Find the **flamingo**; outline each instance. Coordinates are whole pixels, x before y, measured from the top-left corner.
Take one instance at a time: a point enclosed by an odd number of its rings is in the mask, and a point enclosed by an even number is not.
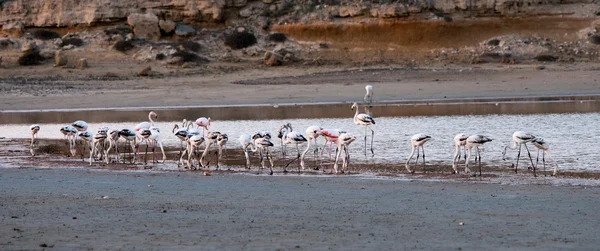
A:
[[[124,128],[118,132],[120,137],[124,139],[126,141],[126,145],[129,144],[130,146],[130,151],[133,152],[134,156],[135,157],[130,159],[133,160],[134,163],[136,158],[135,148],[136,140],[137,136],[134,130],[128,128]]]
[[[371,85],[365,85],[366,93],[364,97],[364,101],[368,104],[370,105],[372,103],[373,97],[373,86]]]
[[[222,146],[227,142],[228,138],[228,136],[219,132],[210,132],[206,135],[205,140],[205,148],[203,153],[200,159],[200,164],[203,168],[204,166],[204,159],[207,154],[208,154],[210,146],[214,144],[216,144],[218,148],[217,157],[217,170],[219,167],[219,160],[221,157],[220,155],[222,151]],[[221,142],[220,144],[218,143]]]
[[[538,147],[538,153],[536,159],[536,166],[539,160],[539,152],[543,150],[542,156],[544,168],[544,173],[545,171],[545,156],[549,156],[547,157],[553,162],[554,166],[554,170],[552,176],[556,175],[558,171],[558,166],[557,164],[549,154],[548,149],[549,151],[549,145],[544,139],[540,138],[537,138],[531,142],[537,149]]]
[[[37,140],[37,133],[38,133],[40,129],[40,125],[38,124],[34,124],[30,126],[31,139],[30,148],[30,152],[32,156],[35,156],[35,152],[38,141]]]
[[[188,158],[187,163],[188,169],[192,170],[196,170],[193,168],[192,161],[192,156],[195,156],[197,159],[197,154],[195,154],[196,150],[200,148],[200,146],[205,140],[205,138],[201,135],[189,135],[187,142],[188,146],[187,150],[188,152]],[[198,160],[199,164],[200,167],[201,165],[200,160]]]
[[[254,141],[254,152],[257,148],[259,149],[261,165],[263,170],[265,167],[265,161],[264,163],[265,155],[270,162],[270,175],[273,175],[273,165],[274,167],[272,156],[269,147],[271,147],[275,145],[266,137],[262,137],[260,138],[256,138]],[[263,153],[264,151],[264,155],[263,157]]]
[[[115,148],[116,160],[117,164],[120,160],[119,157],[118,144],[118,140],[120,136],[119,132],[121,131],[114,129],[110,129],[107,134],[108,138],[109,146],[106,152],[107,152],[107,165],[109,161],[109,157],[110,151],[113,147]]]
[[[319,126],[310,126],[306,129],[306,133],[308,140],[306,149],[303,152],[301,158],[301,163],[300,163],[303,170],[305,169],[304,158],[306,153],[308,152],[311,145],[311,141],[315,140],[314,141],[315,149],[313,153],[314,153],[314,160],[316,164],[316,160],[318,152],[317,138],[320,136],[318,133],[319,130],[323,130],[323,128]],[[318,165],[317,167],[316,166],[314,170],[318,170]]]
[[[518,144],[519,149],[518,150],[518,154],[515,167],[515,173],[517,173],[517,169],[521,151],[521,146],[524,145],[528,153],[534,172],[534,177],[536,177],[536,168],[534,164],[533,163],[531,155],[529,150],[526,144],[531,142],[535,140],[536,138],[535,136],[530,133],[522,131],[517,131],[513,133],[512,137],[513,141],[513,145],[511,146],[509,145],[504,147],[504,149],[502,153],[503,157],[503,160],[506,160],[505,156],[506,154],[507,148],[514,150],[516,149]]]
[[[470,135],[466,140],[466,148],[468,149],[468,153],[467,157],[465,161],[465,173],[470,174],[471,172],[469,168],[469,161],[471,156],[472,148],[475,148],[477,152],[477,156],[479,160],[480,177],[481,175],[481,160],[480,151],[481,153],[479,146],[481,146],[486,143],[492,141],[492,139],[486,136],[482,135]]]
[[[104,155],[106,159],[106,163],[108,164],[108,159],[107,152],[104,145],[105,141],[108,137],[107,132],[104,128],[100,128],[96,134],[94,134],[93,138],[92,149],[90,152],[89,164],[92,165],[93,161],[92,162],[94,153],[98,152],[98,155]]]
[[[337,147],[337,154],[335,160],[334,168],[337,175],[338,171],[338,160],[341,154],[342,150],[345,150],[345,157],[343,158],[342,165],[342,173],[344,173],[344,170],[347,170],[347,168],[349,160],[349,152],[348,148],[349,144],[350,144],[356,140],[356,137],[351,135],[347,133],[344,133],[340,134],[336,141]]]
[[[279,135],[278,137],[282,139],[282,146],[289,144],[296,144],[297,150],[297,157],[296,159],[300,160],[301,154],[300,155],[299,144],[306,142],[307,142],[307,140],[301,133],[296,131],[292,131],[290,122],[288,124],[284,126],[289,129],[289,131],[281,129],[280,130]],[[291,162],[284,166],[284,171],[282,172],[287,172],[286,168]],[[298,164],[298,171],[300,171],[300,161]]]
[[[339,129],[324,129],[316,131],[318,132],[316,133],[323,136],[325,140],[325,142],[322,148],[321,155],[321,164],[323,160],[323,155],[325,150],[325,146],[329,143],[330,143],[329,151],[329,155],[330,171],[331,172],[332,165],[331,155],[332,149],[332,144],[336,142],[341,134],[346,132],[346,131]],[[325,168],[323,171],[326,172]]]
[[[369,115],[367,114],[359,114],[359,110],[358,105],[355,101],[352,106],[351,108],[356,110],[353,120],[356,125],[363,126],[365,127],[365,137],[364,135],[365,143],[365,155],[366,157],[367,135],[367,128],[371,130],[372,131],[371,144],[371,151],[374,157],[373,145],[373,141],[374,133],[373,129],[370,128],[370,125],[374,125],[375,123],[374,119]]]
[[[454,171],[452,172],[454,173],[458,173],[457,164],[460,159],[461,155],[461,147],[463,148],[465,155],[464,157],[466,158],[466,140],[469,136],[463,133],[458,133],[454,138],[455,147],[456,149],[453,158],[453,163],[452,167]]]
[[[71,155],[74,156],[76,155],[76,150],[74,146],[75,144],[75,136],[77,133],[77,129],[76,129],[72,126],[68,125],[61,128],[60,129],[61,133],[63,134],[67,141],[67,144],[69,144],[69,147]]]
[[[179,156],[182,156],[184,145],[182,145],[186,142],[187,134],[188,136],[189,127],[187,127],[188,121],[185,119],[184,118],[182,124],[181,129],[178,124],[174,124],[172,131],[176,137],[180,140],[180,149]]]
[[[269,132],[264,132],[258,131],[250,135],[248,134],[244,134],[240,136],[239,141],[241,145],[245,155],[246,161],[246,168],[250,170],[250,159],[248,151],[248,147],[250,147],[252,152],[256,152],[257,150],[255,143],[255,140],[259,138],[266,138],[268,141],[271,137],[271,136]]]
[[[411,171],[410,168],[409,163],[413,156],[416,148],[417,150],[417,157],[415,162],[415,166],[418,162],[419,156],[419,147],[424,155],[422,155],[423,159],[423,166],[425,166],[425,156],[424,149],[423,145],[427,142],[432,139],[431,136],[423,134],[416,134],[411,137],[411,144],[412,150],[410,155],[406,162],[405,166],[408,172],[413,173],[414,173],[414,170]]]
[[[365,107],[365,112],[370,115],[371,114],[370,109],[371,108],[372,108],[373,93],[372,88],[373,90],[373,86],[371,85],[365,85],[366,93],[364,97],[364,100],[367,105]]]
[[[154,122],[152,117],[159,118],[155,112],[151,111],[148,115],[149,121],[142,122],[135,126],[135,130],[139,138],[144,139],[148,142],[146,146],[151,145],[153,152],[153,162],[155,158],[155,150],[153,145],[151,142],[158,144],[161,150],[163,156],[162,163],[164,164],[166,157],[162,143],[162,140],[160,136],[160,129],[154,126]],[[139,152],[139,144],[138,146],[138,154]],[[146,152],[147,155],[147,149]]]
[[[88,127],[88,123],[82,120],[78,120],[74,122],[73,121],[72,125],[79,133],[87,131]],[[85,146],[83,146],[82,151],[82,155],[85,150]],[[82,143],[84,143],[83,139],[81,139],[82,141]]]
[[[211,120],[209,116],[209,118],[203,117],[199,117],[195,122],[195,123],[198,127],[202,127],[203,128],[202,135],[205,136],[205,130],[208,131],[210,126]]]
[[[189,155],[190,149],[191,151],[191,146],[189,140],[190,137],[197,135],[199,135],[203,137],[202,142],[198,143],[200,144],[204,142],[204,138],[201,134],[201,133],[198,129],[193,127],[193,123],[191,121],[186,124],[187,132],[186,130],[187,135],[185,139],[186,145],[186,149],[183,150],[178,161],[178,167],[183,164],[184,158],[184,156]]]
[[[92,147],[93,140],[93,136],[90,132],[86,131],[82,132],[81,131],[78,135],[81,140],[88,146],[88,151],[92,151],[93,145]],[[81,153],[82,161],[86,161],[84,159],[85,145],[83,150]]]
[[[284,137],[287,132],[291,132],[292,131],[292,127],[291,123],[286,123],[288,124],[284,124],[280,125],[278,132],[278,137],[280,140],[282,148],[282,156],[285,162],[286,152],[286,144],[284,144]]]

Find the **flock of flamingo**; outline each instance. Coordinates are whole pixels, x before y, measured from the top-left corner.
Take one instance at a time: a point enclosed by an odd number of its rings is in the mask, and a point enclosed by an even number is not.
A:
[[[98,129],[97,133],[93,134],[88,131],[88,124],[84,121],[80,120],[59,129],[66,139],[72,156],[76,156],[77,138],[83,143],[81,153],[82,159],[86,146],[89,151],[89,164],[92,165],[96,160],[103,161],[108,164],[112,157],[115,162],[120,162],[118,142],[121,137],[129,147],[124,154],[134,154],[130,159],[134,164],[138,160],[141,144],[145,142],[146,147],[144,159],[146,164],[148,147],[152,148],[152,161],[155,162],[155,146],[159,147],[162,154],[162,164],[166,159],[159,128],[155,126],[154,121],[159,116],[152,110],[148,115],[148,121],[141,122],[132,129],[127,128],[119,130],[110,128],[105,126]],[[278,137],[281,142],[283,157],[285,162],[287,145],[296,145],[297,156],[285,165],[282,171],[287,172],[287,168],[293,161],[298,161],[298,171],[305,168],[305,156],[310,149],[312,141],[315,147],[314,152],[315,162],[319,151],[316,138],[322,136],[325,142],[321,150],[321,161],[328,143],[329,147],[330,171],[337,173],[347,171],[349,159],[349,145],[356,140],[356,137],[341,129],[327,129],[320,126],[309,126],[306,130],[304,135],[298,131],[294,131],[291,124],[287,123],[280,126],[278,132]],[[178,168],[187,166],[188,170],[196,170],[195,163],[202,168],[207,168],[209,163],[205,160],[211,148],[214,144],[217,148],[216,168],[218,169],[223,147],[228,141],[227,134],[208,130],[211,123],[211,118],[200,117],[194,121],[183,120],[181,125],[175,124],[172,131],[182,144],[177,162]],[[554,163],[553,175],[557,175],[558,167],[556,163],[550,156],[548,151],[549,145],[544,139],[537,137],[528,132],[516,131],[512,136],[513,145],[505,146],[502,154],[504,161],[507,149],[519,150],[514,167],[516,173],[523,144],[532,164],[534,176],[536,176],[536,167],[541,150],[544,169],[546,156]],[[458,134],[454,137],[455,149],[452,166],[454,173],[459,174],[458,164],[462,155],[464,159],[464,172],[473,176],[477,174],[470,171],[469,164],[473,148],[475,149],[475,162],[479,162],[479,172],[481,177],[481,146],[493,140],[489,137],[484,135],[476,135]],[[251,134],[244,134],[240,136],[239,140],[246,159],[245,167],[250,169],[250,159],[249,152],[259,152],[261,169],[265,169],[265,161],[270,162],[269,169],[272,176],[274,164],[270,148],[274,146],[271,133],[267,131],[258,131]],[[364,100],[368,105],[365,109],[367,113],[360,113],[357,102],[352,104],[351,109],[356,110],[353,119],[354,124],[365,127],[364,140],[365,156],[367,153],[367,142],[368,130],[372,131],[370,151],[374,156],[373,145],[374,131],[370,126],[376,124],[368,109],[371,105],[373,98],[372,86],[367,84]],[[417,156],[414,162],[417,166],[420,157],[425,162],[424,144],[433,138],[424,134],[414,134],[410,140],[412,150],[405,164],[406,169],[410,174],[416,171],[410,168],[410,164],[416,150]],[[34,157],[37,146],[37,135],[41,125],[35,124],[30,126],[31,137],[30,148],[30,154]],[[538,150],[538,156],[535,165],[526,143],[534,145]],[[333,145],[336,145],[335,161],[331,162]],[[343,151],[341,171],[338,168],[338,162]],[[306,143],[306,147],[302,152],[300,145]],[[114,158],[109,154],[113,148]],[[200,153],[204,143],[204,150]]]

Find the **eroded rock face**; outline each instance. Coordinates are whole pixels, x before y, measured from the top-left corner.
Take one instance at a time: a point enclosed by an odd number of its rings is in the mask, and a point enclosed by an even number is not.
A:
[[[139,0],[130,0],[126,1],[118,0],[84,0],[74,1],[52,0],[22,0],[18,1],[4,1],[0,10],[0,25],[11,24],[18,22],[26,27],[42,27],[71,26],[79,24],[109,23],[124,20],[131,14],[151,13],[174,21],[180,21],[187,19],[210,21],[218,21],[222,20],[223,9],[227,4],[225,0],[157,0],[153,1]],[[234,3],[240,6],[244,1],[239,0]]]

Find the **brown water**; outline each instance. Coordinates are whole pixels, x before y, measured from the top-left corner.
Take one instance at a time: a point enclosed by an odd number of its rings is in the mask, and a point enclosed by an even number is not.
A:
[[[299,41],[308,42],[325,42],[337,47],[384,48],[419,48],[424,49],[473,46],[492,37],[510,34],[528,36],[539,36],[561,41],[567,41],[575,38],[577,31],[589,26],[594,19],[586,18],[540,17],[527,17],[525,18],[479,18],[475,20],[464,20],[448,22],[438,20],[426,21],[386,21],[375,23],[338,24],[310,24],[276,25],[272,27],[273,31],[282,32]]]
[[[345,118],[352,117],[353,113],[350,109],[350,103],[307,103],[291,104],[274,104],[235,106],[164,107],[134,108],[67,109],[18,111],[0,111],[0,124],[60,123],[67,123],[77,120],[82,119],[88,122],[136,122],[146,120],[148,112],[152,110],[159,112],[161,121],[178,121],[184,118],[210,117],[214,120],[256,120],[279,119],[320,118]],[[527,114],[600,112],[600,96],[568,96],[546,97],[473,99],[449,100],[397,101],[375,103],[371,109],[372,114],[377,117],[430,116],[475,115],[500,114]]]

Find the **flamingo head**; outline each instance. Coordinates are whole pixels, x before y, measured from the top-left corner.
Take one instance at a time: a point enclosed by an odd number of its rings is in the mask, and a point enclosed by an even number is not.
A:
[[[178,124],[174,124],[174,126],[172,130],[173,134],[174,133],[179,129],[179,125]],[[185,126],[185,121],[184,123],[184,128]]]
[[[149,114],[149,117],[156,119],[158,118],[158,115],[153,111],[152,110]]]
[[[351,107],[351,108],[353,111],[356,107],[357,109],[357,104],[358,103],[354,102]]]

